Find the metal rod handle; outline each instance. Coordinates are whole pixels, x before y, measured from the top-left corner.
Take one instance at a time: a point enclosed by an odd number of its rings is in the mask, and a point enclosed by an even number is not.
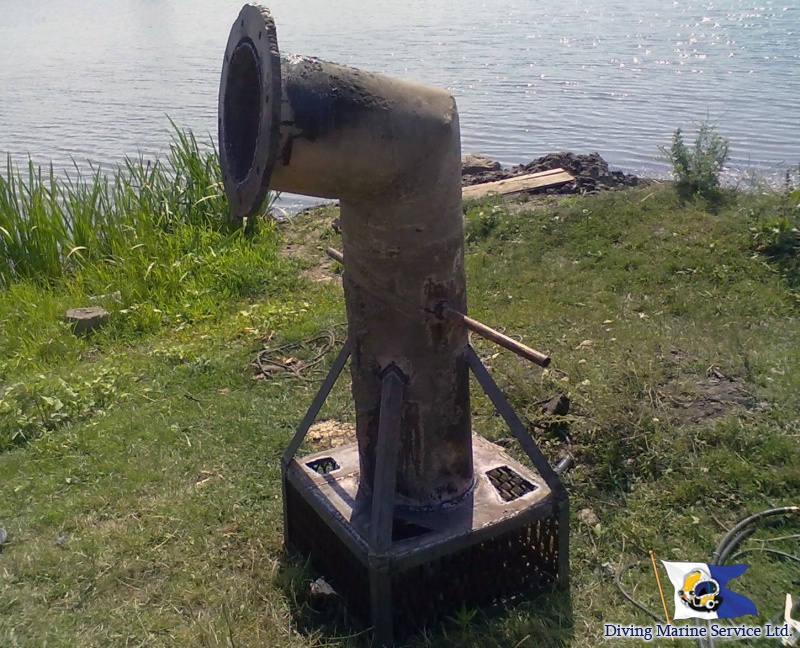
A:
[[[344,265],[344,257],[342,253],[334,248],[329,247],[326,251],[327,255],[341,264]]]
[[[542,367],[547,367],[551,362],[550,356],[531,348],[468,316],[452,308],[447,303],[442,303],[437,306],[436,315],[458,323],[473,332]],[[344,257],[341,252],[333,248],[327,248],[326,252],[329,257],[344,265]]]
[[[444,304],[439,310],[443,317],[460,324],[469,330],[530,361],[542,367],[547,367],[552,360],[549,356],[511,338],[488,326]]]

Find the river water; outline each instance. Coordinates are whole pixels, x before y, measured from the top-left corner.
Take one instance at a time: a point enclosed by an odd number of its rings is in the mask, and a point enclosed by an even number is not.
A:
[[[521,163],[552,151],[599,152],[614,168],[641,174],[666,175],[668,167],[658,159],[658,145],[668,143],[675,127],[690,128],[706,119],[731,143],[731,174],[754,172],[780,178],[786,168],[800,163],[800,2],[796,0],[561,0],[555,4],[526,0],[304,0],[271,0],[281,51],[313,56],[448,88],[459,104],[463,152],[479,151],[507,164]],[[110,169],[127,155],[162,155],[169,142],[169,117],[207,142],[215,130],[219,76],[229,29],[243,2],[234,0],[0,0],[0,153],[10,153],[16,163],[54,163],[56,170],[96,163]]]

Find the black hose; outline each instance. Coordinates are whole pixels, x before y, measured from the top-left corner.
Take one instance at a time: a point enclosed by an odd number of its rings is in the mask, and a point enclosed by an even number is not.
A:
[[[741,531],[734,537],[729,542],[726,549],[718,558],[718,564],[723,565],[730,559],[730,553],[745,540],[756,532],[757,528],[756,526],[749,526]]]
[[[741,540],[747,536],[738,537],[743,530],[756,522],[768,517],[773,517],[781,515],[800,515],[800,506],[789,506],[770,509],[752,515],[742,520],[738,523],[724,536],[711,556],[711,565],[721,565],[720,560],[731,552]]]
[[[725,562],[741,541],[751,535],[750,526],[766,518],[787,515],[800,515],[800,506],[787,506],[768,509],[747,517],[740,521],[724,536],[711,556],[710,565],[721,565]],[[710,633],[706,640],[698,639],[697,643],[700,648],[714,648],[715,642]],[[784,554],[793,559],[797,558],[788,554]],[[698,625],[702,624],[701,620]]]
[[[618,589],[623,596],[631,603],[654,619],[657,623],[662,624],[666,622],[664,621],[638,601],[633,598],[623,587],[621,583],[621,577],[631,568],[641,565],[643,561],[637,561],[623,566],[620,570],[615,573],[615,582]]]
[[[768,553],[780,556],[786,559],[800,563],[800,557],[782,551],[764,547],[753,547],[755,548],[750,548],[739,551],[731,556],[729,560],[734,560],[744,554],[753,552]]]

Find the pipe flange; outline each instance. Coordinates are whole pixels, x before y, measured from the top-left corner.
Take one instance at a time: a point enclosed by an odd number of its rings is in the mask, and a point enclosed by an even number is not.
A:
[[[277,156],[281,103],[281,66],[275,24],[268,9],[255,5],[244,5],[232,27],[224,56],[219,94],[218,121],[219,154],[224,186],[233,217],[241,218],[251,215],[259,209],[269,189],[269,184]]]

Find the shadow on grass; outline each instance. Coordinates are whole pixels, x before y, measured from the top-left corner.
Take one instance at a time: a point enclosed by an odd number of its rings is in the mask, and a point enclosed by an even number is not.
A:
[[[676,183],[675,188],[678,199],[678,204],[681,208],[685,208],[695,206],[711,214],[717,215],[726,210],[735,208],[738,202],[738,194],[735,190],[716,186],[702,190],[694,186],[680,183]]]
[[[574,620],[570,588],[554,587],[547,590],[520,595],[479,610],[462,607],[449,614],[443,614],[438,622],[399,637],[394,645],[398,648],[443,648],[456,645],[492,648],[514,648],[531,645],[543,648],[560,648],[571,645],[574,635]],[[288,603],[295,629],[308,640],[310,645],[328,645],[360,647],[372,646],[372,631],[348,610],[345,600],[336,594],[313,593],[315,581],[319,575],[305,558],[297,554],[284,553],[280,560],[277,578]]]
[[[309,639],[312,645],[341,642],[341,645],[362,646],[369,645],[370,632],[347,610],[343,599],[337,594],[314,593],[314,584],[319,575],[311,565],[309,560],[300,554],[284,552],[280,558],[276,579],[287,601],[291,614],[293,624],[297,632]]]

